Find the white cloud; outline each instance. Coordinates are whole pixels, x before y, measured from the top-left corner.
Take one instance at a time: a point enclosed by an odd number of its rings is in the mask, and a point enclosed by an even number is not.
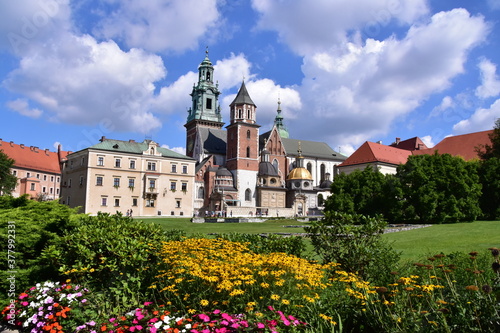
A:
[[[432,136],[429,135],[421,137],[421,139],[428,148],[431,148],[435,146],[435,142],[434,144]]]
[[[469,118],[461,121],[457,123],[453,126],[453,130],[455,134],[463,134],[492,129],[494,127],[496,119],[500,118],[500,99],[498,99],[487,109],[483,108],[477,109],[473,115]]]
[[[128,52],[124,52],[112,41],[98,43],[90,35],[76,36],[68,33],[60,35],[60,39],[52,39],[38,46],[38,51],[25,56],[21,59],[19,68],[11,72],[3,82],[4,86],[11,91],[22,94],[43,107],[53,121],[76,124],[93,125],[106,122],[111,131],[132,131],[142,133],[150,133],[161,126],[160,121],[147,109],[154,93],[154,82],[164,77],[165,71],[161,58],[138,49],[132,49]]]
[[[494,97],[500,95],[500,81],[496,73],[496,65],[487,59],[482,59],[478,66],[480,70],[481,74],[481,85],[476,88],[476,96],[483,98]]]
[[[456,9],[448,12],[437,13],[426,24],[420,23],[411,27],[404,38],[398,39],[394,36],[382,41],[368,39],[364,45],[352,42],[348,42],[332,47],[327,51],[322,51],[320,57],[316,54],[305,56],[302,68],[305,77],[299,90],[303,104],[308,109],[301,111],[301,120],[294,123],[294,131],[303,137],[308,136],[316,140],[327,138],[329,143],[358,145],[368,139],[386,134],[394,120],[411,112],[433,93],[439,92],[449,87],[453,78],[464,72],[463,68],[469,50],[482,41],[488,33],[488,27],[481,16],[471,16],[465,9]]]
[[[186,150],[185,147],[174,147],[172,148],[167,145],[161,145],[161,147],[172,150],[173,151],[184,155],[186,154]]]
[[[217,0],[154,0],[142,1],[128,0],[120,1],[108,0],[113,5],[112,10],[106,11],[102,20],[93,32],[104,37],[124,40],[129,47],[138,47],[155,52],[167,50],[182,51],[195,48],[200,38],[215,33],[214,29],[221,21],[217,6]]]
[[[380,29],[394,22],[402,24],[410,24],[428,12],[426,0],[391,1],[383,0],[365,0],[351,1],[347,0],[331,1],[287,0],[282,1],[266,0],[252,0],[252,6],[260,13],[259,28],[277,31],[281,39],[299,54],[304,55],[328,50],[330,46],[338,43],[345,42],[347,32],[355,30],[369,37],[375,37],[380,33]]]
[[[24,116],[26,116],[32,118],[39,118],[43,113],[43,111],[37,108],[30,108],[29,105],[28,101],[25,99],[15,99],[17,100],[7,102],[7,105],[9,108],[19,113]]]
[[[444,96],[440,104],[438,106],[434,107],[429,116],[431,117],[435,117],[440,115],[445,111],[453,108],[457,105],[456,104],[454,100],[451,96]]]

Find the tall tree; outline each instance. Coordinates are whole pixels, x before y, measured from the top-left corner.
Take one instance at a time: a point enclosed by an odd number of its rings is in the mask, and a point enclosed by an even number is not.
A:
[[[0,149],[0,195],[8,195],[12,193],[16,186],[17,182],[17,177],[11,173],[11,169],[15,162],[14,160],[9,157]]]
[[[491,141],[491,145],[487,144],[476,147],[476,151],[481,159],[486,160],[495,157],[500,159],[500,118],[496,118],[495,125],[493,131],[489,136]]]
[[[479,204],[479,199],[481,195],[481,187],[478,174],[479,162],[467,162],[461,158],[445,154],[440,155],[436,153],[432,155],[424,155],[410,156],[406,164],[398,167],[397,174],[403,187],[405,202],[405,212],[408,221],[413,221],[419,223],[446,223],[464,221],[473,221],[482,213]]]
[[[500,159],[495,157],[482,161],[481,161],[479,169],[479,176],[482,187],[482,194],[480,200],[480,205],[483,214],[483,218],[488,219],[496,219],[500,218]]]

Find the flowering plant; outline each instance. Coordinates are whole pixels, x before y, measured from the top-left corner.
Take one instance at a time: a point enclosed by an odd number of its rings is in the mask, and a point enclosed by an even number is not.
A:
[[[5,308],[2,313],[6,318],[9,323],[26,331],[33,332],[49,332],[53,333],[73,331],[81,317],[92,315],[86,296],[90,291],[78,285],[74,286],[47,281],[42,284],[39,283],[25,292],[21,293],[16,301]]]

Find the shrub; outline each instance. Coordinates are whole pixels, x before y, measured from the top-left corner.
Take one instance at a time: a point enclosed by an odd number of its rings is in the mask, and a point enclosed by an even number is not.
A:
[[[305,228],[309,235],[316,253],[321,257],[324,263],[338,263],[345,271],[358,274],[363,278],[380,284],[390,278],[390,273],[395,267],[400,257],[381,236],[387,223],[380,216],[372,217],[356,214],[345,214],[337,212],[325,212],[324,218]]]
[[[0,204],[3,208],[0,212],[0,242],[10,246],[2,246],[1,254],[4,259],[0,263],[0,304],[4,304],[16,294],[40,281],[49,280],[58,280],[57,268],[53,266],[39,255],[45,247],[58,241],[65,231],[70,231],[76,226],[73,217],[77,210],[60,204],[55,201],[38,202],[29,200],[25,197],[16,198],[8,197],[0,197]],[[10,271],[15,271],[15,290],[13,290],[8,279],[11,275]]]
[[[226,234],[220,234],[216,237],[235,242],[246,243],[250,250],[256,253],[264,253],[281,252],[299,257],[302,257],[306,247],[302,237],[295,236],[287,237],[271,234],[264,236],[253,234],[231,233]]]
[[[117,313],[132,306],[139,306],[142,299],[149,297],[151,290],[147,288],[153,280],[158,259],[156,249],[166,237],[160,226],[135,220],[129,217],[99,213],[97,216],[83,216],[79,218],[77,228],[69,232],[55,244],[51,245],[43,251],[43,256],[52,262],[53,267],[59,267],[59,272],[65,277],[85,285],[98,292],[96,297],[101,297],[103,304],[107,306],[101,310],[107,313]]]

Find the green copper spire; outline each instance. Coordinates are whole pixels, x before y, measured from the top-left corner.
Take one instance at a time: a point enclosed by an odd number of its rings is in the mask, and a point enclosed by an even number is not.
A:
[[[194,85],[191,95],[192,97],[192,105],[188,112],[187,122],[195,120],[200,120],[216,122],[222,122],[222,117],[218,99],[220,92],[218,89],[218,83],[214,84],[213,80],[214,68],[209,58],[208,47],[206,48],[204,60],[201,63],[198,68],[199,74],[198,83]]]
[[[278,104],[277,115],[276,115],[274,123],[279,133],[281,138],[289,138],[289,134],[283,122],[283,117],[281,114],[282,110],[281,109],[281,103],[279,97],[278,99]]]

